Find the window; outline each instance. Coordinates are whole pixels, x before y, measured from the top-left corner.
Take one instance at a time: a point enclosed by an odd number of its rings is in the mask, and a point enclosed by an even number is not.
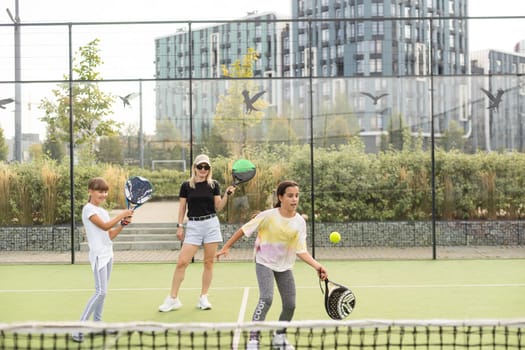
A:
[[[364,36],[364,24],[365,23],[361,22],[357,24],[357,36]]]
[[[365,44],[365,42],[358,42],[356,46],[356,50],[357,54],[364,54],[365,50],[364,48]]]
[[[404,35],[405,39],[406,39],[410,40],[411,38],[411,25],[409,24],[405,24]]]
[[[323,47],[322,52],[322,58],[323,60],[327,60],[329,57],[329,48],[327,47]]]
[[[382,52],[382,46],[383,42],[379,40],[375,40],[377,41],[371,41],[369,42],[370,46],[370,53],[377,54],[381,54]]]
[[[383,16],[383,3],[372,3],[371,14],[373,16]]]
[[[356,60],[356,71],[357,73],[361,73],[361,75],[364,71],[364,63],[362,59],[360,60]]]
[[[322,41],[329,41],[329,30],[327,29],[323,29],[321,34],[322,36]]]
[[[299,34],[299,39],[298,37],[299,45],[300,46],[306,46],[307,39],[305,38],[307,38],[306,34],[302,33],[304,34]],[[290,47],[288,46],[284,47],[287,49]]]
[[[363,17],[364,15],[364,5],[362,4],[358,4],[357,7],[357,16],[359,17]]]
[[[344,53],[344,49],[343,45],[337,45],[336,49],[337,51],[337,57],[343,57]]]
[[[384,25],[382,21],[376,21],[372,22],[372,34],[375,35],[383,35],[384,33]]]
[[[381,73],[382,71],[382,59],[370,59],[370,73]]]

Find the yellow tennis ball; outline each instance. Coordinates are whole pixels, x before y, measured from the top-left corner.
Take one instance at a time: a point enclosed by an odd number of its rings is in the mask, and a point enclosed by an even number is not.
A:
[[[341,239],[341,235],[337,232],[335,231],[330,233],[329,238],[332,243],[338,243]]]

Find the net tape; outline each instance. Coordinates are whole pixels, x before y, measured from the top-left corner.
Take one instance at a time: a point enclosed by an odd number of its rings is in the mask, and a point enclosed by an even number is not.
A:
[[[486,320],[401,320],[397,321],[387,320],[315,321],[226,323],[167,323],[145,322],[117,323],[89,322],[41,322],[0,324],[0,349],[76,349],[80,348],[101,349],[154,349],[158,348],[197,349],[245,349],[251,332],[255,330],[260,332],[261,349],[270,349],[273,331],[286,328],[288,341],[297,349],[448,349],[523,349],[525,345],[524,333],[525,329],[525,319],[505,320]],[[82,332],[85,336],[84,344],[72,342],[71,333]]]

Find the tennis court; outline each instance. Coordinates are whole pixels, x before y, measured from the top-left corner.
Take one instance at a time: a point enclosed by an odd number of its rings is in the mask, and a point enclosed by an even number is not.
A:
[[[484,319],[488,318],[503,319],[523,317],[525,310],[525,260],[521,259],[494,260],[398,261],[323,261],[329,271],[330,278],[351,288],[356,295],[357,305],[349,319]],[[199,261],[189,266],[180,296],[184,305],[182,309],[167,313],[159,313],[156,308],[167,294],[175,264],[115,264],[105,308],[105,322],[147,321],[166,322],[226,322],[249,321],[258,296],[253,263],[243,262],[222,262],[216,264],[210,299],[214,307],[211,311],[200,311],[195,307],[199,295],[202,266]],[[92,292],[93,282],[89,266],[85,264],[69,265],[5,265],[0,265],[0,322],[41,321],[75,321],[79,317],[85,302]],[[299,261],[295,267],[298,298],[295,320],[328,320],[322,304],[323,299],[315,272],[308,266]],[[280,309],[278,293],[267,320],[277,320]]]
[[[344,321],[331,321],[324,310],[323,297],[314,271],[301,261],[296,264],[295,271],[298,297],[294,321],[302,324],[288,332],[297,348],[348,348],[357,341],[366,343],[365,339],[372,339],[377,349],[389,348],[394,344],[407,344],[412,341],[433,346],[444,342],[444,334],[453,334],[453,344],[468,338],[468,342],[479,345],[477,340],[457,335],[466,329],[469,334],[477,323],[487,320],[511,321],[521,319],[525,313],[525,259],[484,259],[480,260],[438,260],[323,261],[329,272],[331,279],[346,285],[354,291],[357,301],[355,311]],[[155,348],[157,344],[164,344],[165,348],[197,348],[201,349],[244,348],[252,313],[258,297],[253,262],[221,262],[216,264],[210,299],[214,309],[205,311],[196,308],[200,287],[202,264],[198,261],[188,268],[185,281],[179,295],[184,305],[180,310],[164,313],[157,312],[157,308],[168,292],[175,264],[139,263],[115,263],[109,293],[105,303],[104,322],[126,329],[117,338],[95,337],[81,344],[81,348]],[[79,345],[66,340],[70,327],[79,326],[77,321],[85,302],[92,292],[92,278],[89,265],[36,264],[30,265],[2,264],[0,268],[0,323],[57,322],[69,325],[53,334],[54,341],[42,338],[41,348],[79,348]],[[503,337],[498,329],[481,326],[473,332],[495,349],[500,341],[511,348],[520,348],[505,328]],[[441,320],[438,328],[409,325],[411,336],[405,339],[406,325],[381,327],[367,325],[374,320],[402,323],[409,319],[420,322]],[[280,310],[280,301],[277,293],[267,321],[277,321]],[[132,331],[127,330],[135,326],[146,327],[147,333]],[[11,340],[8,336],[2,348],[9,348]],[[348,335],[343,329],[360,332]],[[358,322],[347,328],[343,327],[348,322]],[[467,328],[453,322],[470,324]],[[487,334],[494,338],[487,340]]]

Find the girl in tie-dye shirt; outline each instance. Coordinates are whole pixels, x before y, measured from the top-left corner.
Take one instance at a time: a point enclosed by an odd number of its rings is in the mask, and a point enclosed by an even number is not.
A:
[[[263,211],[236,231],[217,254],[217,258],[227,254],[232,245],[243,236],[249,237],[256,232],[255,252],[256,272],[259,289],[259,300],[252,317],[252,321],[263,321],[272,304],[275,279],[282,301],[282,310],[278,321],[292,321],[296,303],[296,291],[295,282],[292,270],[297,256],[315,269],[321,279],[327,278],[327,270],[311,256],[307,250],[306,239],[306,224],[304,218],[296,211],[299,200],[299,187],[297,183],[292,181],[282,181],[277,188],[277,202],[274,208]],[[289,350],[294,348],[286,339],[284,329],[275,333],[272,344],[276,349]],[[247,349],[258,349],[258,332],[252,332]]]

